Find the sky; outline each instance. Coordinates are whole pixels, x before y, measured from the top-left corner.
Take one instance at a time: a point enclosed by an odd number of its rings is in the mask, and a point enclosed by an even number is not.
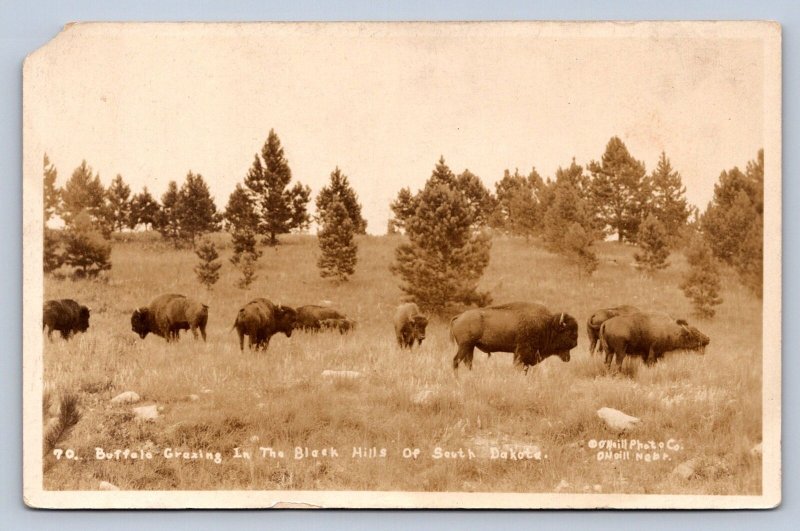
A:
[[[370,233],[385,233],[390,204],[401,187],[421,188],[441,155],[456,174],[468,168],[491,189],[507,169],[528,173],[533,166],[545,178],[575,158],[580,165],[600,158],[610,137],[619,135],[631,153],[652,171],[663,149],[683,178],[690,203],[705,209],[721,170],[745,166],[765,144],[765,62],[763,33],[721,24],[651,26],[625,23],[574,25],[513,23],[509,24],[255,24],[216,26],[197,24],[81,24],[70,27],[26,60],[23,85],[26,160],[47,154],[58,170],[61,186],[84,158],[106,185],[119,173],[136,193],[145,186],[159,198],[171,179],[181,183],[189,170],[204,176],[221,211],[235,185],[241,182],[272,128],[280,136],[294,179],[310,186],[314,196],[337,165],[349,178],[360,199]]]

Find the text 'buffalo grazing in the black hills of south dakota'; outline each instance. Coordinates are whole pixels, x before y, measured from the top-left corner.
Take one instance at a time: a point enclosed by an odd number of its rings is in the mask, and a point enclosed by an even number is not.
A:
[[[593,313],[587,321],[587,333],[590,343],[589,354],[593,356],[599,339],[600,329],[601,325],[607,320],[620,315],[626,315],[641,312],[639,308],[629,305],[620,305],[620,306],[605,308],[597,310]]]
[[[247,335],[249,348],[266,350],[273,334],[281,332],[290,338],[297,321],[297,313],[295,309],[287,306],[277,305],[264,298],[260,298],[252,300],[239,310],[233,326],[237,331],[239,339],[240,350],[244,350],[244,336]]]
[[[133,312],[131,319],[131,329],[143,339],[150,333],[163,337],[169,342],[179,340],[179,330],[190,329],[197,340],[198,330],[204,341],[206,340],[206,327],[208,319],[208,306],[197,301],[178,294],[165,294],[156,298],[146,307],[139,308]]]
[[[557,355],[565,362],[570,361],[570,349],[577,347],[578,329],[577,321],[571,316],[563,312],[553,313],[540,303],[514,302],[506,304],[468,310],[453,318],[450,323],[451,338],[457,343],[458,349],[452,363],[455,371],[462,361],[471,369],[475,347],[486,353],[499,352],[509,352],[514,354],[514,364],[526,368],[537,364],[547,357]]]
[[[682,319],[677,320],[666,314],[654,312],[641,312],[614,317],[604,322],[600,329],[600,350],[605,353],[605,362],[608,366],[616,355],[616,362],[619,367],[627,355],[635,355],[643,357],[647,365],[652,365],[668,351],[679,350],[690,350],[705,353],[705,348],[710,342],[710,338]]]
[[[80,332],[84,332],[89,328],[90,310],[87,306],[82,305],[71,299],[62,299],[58,300],[48,300],[44,302],[43,315],[43,329],[47,328],[47,336],[51,340],[51,334],[54,330],[59,331],[61,335],[64,339],[68,339],[74,334]]]
[[[334,328],[331,323],[327,323],[323,324],[323,321],[336,320],[347,320],[346,316],[340,312],[332,308],[319,305],[306,305],[296,308],[296,321],[295,328],[308,331],[317,331]]]
[[[416,341],[419,346],[426,336],[426,330],[428,323],[428,319],[420,311],[416,303],[406,303],[399,306],[396,310],[394,317],[394,326],[396,338],[399,345],[404,348],[411,348]]]

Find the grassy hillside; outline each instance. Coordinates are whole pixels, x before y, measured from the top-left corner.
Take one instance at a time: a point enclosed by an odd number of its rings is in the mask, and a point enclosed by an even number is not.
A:
[[[77,393],[82,418],[57,448],[74,450],[82,461],[47,459],[46,489],[96,489],[102,480],[126,489],[350,489],[450,491],[585,492],[759,494],[762,460],[749,452],[761,437],[761,303],[732,281],[725,283],[724,300],[713,322],[697,322],[677,285],[685,264],[680,256],[671,257],[672,266],[650,280],[632,267],[632,248],[608,242],[599,246],[600,268],[592,277],[582,278],[560,258],[519,239],[494,238],[491,262],[480,287],[491,291],[495,301],[536,300],[577,317],[581,338],[568,364],[553,356],[524,375],[512,367],[510,354],[475,355],[474,370],[454,378],[450,363],[455,351],[443,319],[433,319],[422,347],[409,352],[397,348],[390,319],[402,295],[388,269],[400,237],[361,237],[357,272],[348,284],[336,285],[317,275],[315,237],[289,236],[278,249],[265,249],[256,281],[248,292],[233,287],[238,274],[228,261],[231,251],[224,235],[216,237],[224,263],[220,280],[210,293],[197,283],[192,269],[197,260],[192,251],[175,251],[144,235],[115,243],[108,283],[45,279],[46,298],[71,297],[92,308],[91,329],[72,340],[46,342],[45,381],[50,394]],[[606,370],[598,356],[590,359],[584,323],[594,309],[625,302],[687,318],[712,338],[705,355],[674,353],[651,369],[637,360],[627,360],[621,373]],[[266,353],[240,352],[232,325],[239,307],[255,296],[294,306],[329,301],[359,323],[352,335],[295,333],[291,338],[275,335]],[[151,335],[142,341],[130,329],[130,312],[166,291],[188,294],[210,305],[207,344],[185,332],[177,345]],[[682,449],[666,451],[669,461],[598,460],[593,440],[618,438],[667,443],[670,439]],[[606,405],[642,419],[638,427],[626,436],[609,431],[595,413]],[[130,405],[111,405],[110,398],[130,389],[143,397],[136,406],[154,404],[161,408],[159,419],[149,422],[134,420]],[[95,460],[96,448],[152,451],[153,460]],[[518,461],[485,458],[490,446],[507,450],[528,448],[540,458]],[[162,456],[165,448],[220,452],[222,459],[169,459]],[[340,457],[294,459],[294,447],[335,448]],[[320,374],[324,369],[360,371],[361,378],[331,381]],[[477,458],[434,459],[434,449],[473,451]],[[386,448],[387,457],[353,458],[353,448]],[[679,463],[694,458],[695,475],[688,480],[672,472]],[[261,458],[259,446],[284,450],[285,458]],[[253,459],[233,459],[235,449],[252,452]],[[420,449],[417,459],[402,457],[403,448]]]

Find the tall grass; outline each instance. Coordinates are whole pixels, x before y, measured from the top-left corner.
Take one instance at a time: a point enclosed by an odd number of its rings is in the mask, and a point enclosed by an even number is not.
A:
[[[46,489],[95,489],[103,479],[126,489],[337,489],[550,492],[563,480],[576,492],[600,488],[603,492],[753,494],[761,492],[761,462],[748,451],[761,437],[761,304],[730,279],[715,321],[696,323],[677,285],[685,264],[676,256],[671,267],[650,279],[634,270],[631,248],[611,242],[600,245],[601,265],[593,277],[583,278],[560,258],[520,239],[496,238],[481,289],[490,290],[496,302],[538,299],[554,310],[570,312],[581,323],[580,340],[569,364],[552,357],[525,374],[513,368],[510,354],[476,355],[473,372],[462,369],[457,380],[450,369],[454,351],[444,319],[433,319],[423,346],[409,351],[397,348],[390,319],[402,295],[388,269],[400,237],[361,236],[358,270],[348,283],[336,284],[320,278],[316,269],[316,238],[292,235],[276,249],[265,249],[255,282],[247,292],[234,287],[238,272],[226,261],[232,253],[226,236],[214,236],[224,263],[219,282],[208,292],[194,278],[195,255],[187,250],[174,250],[149,237],[114,242],[111,275],[106,283],[46,278],[46,298],[71,297],[92,308],[91,329],[69,341],[45,342],[45,383],[49,391],[77,394],[81,420],[57,445],[74,449],[83,461],[58,461],[45,472]],[[594,309],[625,302],[687,318],[712,338],[706,356],[674,353],[651,369],[637,360],[627,360],[621,372],[607,370],[598,358],[589,358],[584,323]],[[295,333],[291,338],[275,335],[267,352],[240,352],[232,325],[239,307],[255,296],[294,306],[328,301],[359,323],[350,335]],[[193,340],[187,332],[176,345],[150,335],[142,341],[130,329],[130,312],[165,292],[185,293],[210,306],[207,343]],[[677,440],[682,447],[668,462],[599,461],[587,442],[593,439],[616,439],[595,414],[604,405],[643,419],[636,431],[624,437],[658,441]],[[431,459],[433,449],[478,448],[487,441],[499,445],[535,445],[542,451],[541,460],[520,461]],[[163,407],[155,422],[135,421],[129,405],[111,405],[109,399],[127,389],[139,393],[144,403]],[[147,449],[157,455],[150,461],[95,461],[95,448]],[[694,457],[716,465],[711,473],[685,480],[670,473],[679,462]],[[161,459],[165,447],[221,452],[224,461]],[[257,454],[259,446],[285,450],[285,459],[231,459],[235,448]],[[293,447],[337,448],[340,458],[294,459]],[[387,458],[351,458],[352,447],[387,448]],[[345,380],[322,378],[324,369],[360,371],[361,378]],[[420,448],[418,459],[403,459],[402,448]],[[413,398],[422,390],[431,391],[424,402]]]

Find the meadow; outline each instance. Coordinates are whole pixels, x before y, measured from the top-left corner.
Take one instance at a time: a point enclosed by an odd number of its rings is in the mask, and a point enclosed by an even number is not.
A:
[[[51,396],[76,393],[81,419],[57,446],[75,450],[81,461],[46,458],[45,489],[96,489],[102,480],[124,489],[280,489],[717,494],[760,494],[762,458],[750,451],[761,439],[761,302],[726,274],[716,318],[698,321],[677,285],[686,266],[681,255],[670,256],[670,267],[651,278],[633,268],[633,247],[605,241],[598,246],[599,270],[586,278],[564,260],[523,239],[494,237],[490,264],[479,288],[490,291],[496,303],[518,300],[542,301],[553,311],[567,311],[579,321],[579,343],[567,364],[553,356],[524,374],[512,367],[511,354],[476,354],[473,371],[462,368],[455,379],[451,366],[456,349],[449,339],[446,316],[432,318],[424,344],[408,352],[396,346],[391,317],[403,294],[388,269],[401,236],[361,236],[356,275],[342,285],[318,277],[316,237],[304,235],[285,236],[280,247],[264,249],[255,283],[247,291],[234,287],[239,274],[228,261],[231,251],[226,234],[214,236],[224,264],[219,282],[209,292],[197,282],[193,269],[198,259],[190,250],[173,250],[151,235],[120,236],[114,243],[111,272],[103,282],[46,277],[45,298],[73,298],[92,308],[91,329],[71,340],[45,341],[45,386]],[[585,321],[595,309],[625,303],[686,318],[712,339],[704,355],[675,352],[650,369],[637,359],[627,359],[621,371],[607,370],[599,356],[589,357]],[[276,334],[266,352],[239,351],[237,335],[231,328],[239,307],[257,296],[292,306],[328,302],[359,323],[352,334],[295,332],[290,339]],[[142,340],[130,330],[130,312],[166,292],[184,293],[209,304],[208,342],[196,341],[186,331],[176,345],[152,335]],[[621,439],[670,443],[657,460],[598,459],[595,441]],[[613,433],[596,414],[600,407],[613,407],[642,420],[631,433]],[[96,460],[96,448],[143,450],[155,458]],[[166,449],[220,453],[221,461],[162,457]],[[491,459],[490,448],[534,450],[535,459]],[[337,450],[339,456],[295,459],[295,447]],[[160,416],[154,421],[135,420],[131,407],[157,404]],[[138,404],[110,404],[111,397],[132,390],[142,397]],[[323,370],[359,371],[359,378],[326,378]],[[693,460],[694,473],[689,478],[672,472],[686,460]],[[467,458],[434,458],[436,449],[467,452]],[[284,451],[284,457],[261,458],[261,447]],[[249,452],[253,459],[234,459],[236,453]],[[361,448],[361,457],[353,457],[353,448]]]

